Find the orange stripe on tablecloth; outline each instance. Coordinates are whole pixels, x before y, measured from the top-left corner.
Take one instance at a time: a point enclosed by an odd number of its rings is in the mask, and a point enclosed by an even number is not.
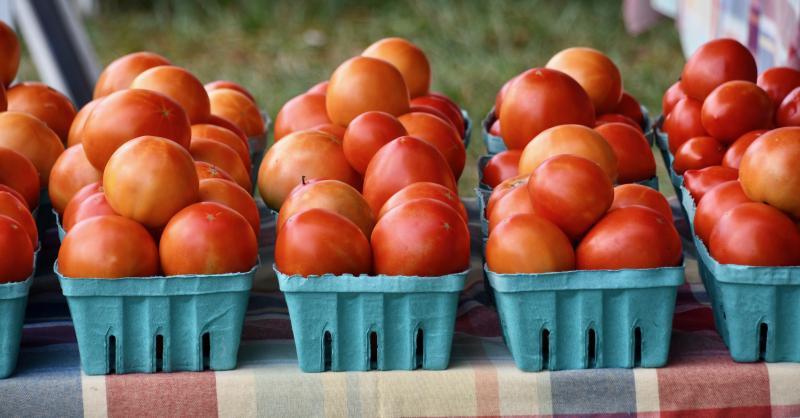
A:
[[[168,373],[146,374],[114,375],[106,377],[106,386],[108,410],[108,417],[150,416],[154,415],[176,417],[217,416],[218,407],[217,403],[215,374],[211,371],[201,373]]]
[[[481,343],[475,345],[473,354],[479,357],[474,360],[476,409],[476,415],[481,416],[500,416],[500,396],[497,369],[490,361]]]

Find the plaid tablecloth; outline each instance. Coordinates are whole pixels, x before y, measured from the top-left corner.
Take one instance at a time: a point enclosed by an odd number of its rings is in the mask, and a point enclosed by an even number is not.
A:
[[[502,340],[496,312],[486,304],[479,258],[475,258],[473,273],[460,302],[451,365],[447,371],[380,372],[304,374],[298,370],[286,306],[269,273],[271,244],[262,247],[262,270],[250,302],[240,353],[238,371],[220,372],[87,376],[81,373],[77,347],[67,307],[52,276],[40,276],[29,303],[23,346],[16,374],[7,380],[0,380],[0,416],[296,416],[486,416],[509,415],[542,416],[743,416],[800,416],[800,364],[737,364],[731,361],[724,344],[714,329],[712,314],[687,241],[687,283],[679,290],[669,366],[661,369],[613,369],[528,373],[517,370]],[[271,237],[274,232],[265,212],[264,237]],[[476,212],[474,202],[467,202],[473,219]],[[475,237],[480,237],[477,223],[471,224]],[[475,239],[474,254],[481,254]],[[56,239],[48,235],[46,246]]]

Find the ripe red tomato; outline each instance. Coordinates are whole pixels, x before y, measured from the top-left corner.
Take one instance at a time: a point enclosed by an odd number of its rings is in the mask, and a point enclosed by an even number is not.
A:
[[[321,131],[332,135],[338,139],[341,143],[343,141],[345,132],[346,132],[346,128],[336,125],[329,123],[313,126],[311,129]]]
[[[49,181],[48,191],[51,203],[53,207],[57,212],[62,213],[69,201],[76,192],[86,185],[92,183],[100,181],[102,176],[100,172],[90,163],[86,157],[82,144],[77,145],[66,149],[59,157],[53,165]]]
[[[725,212],[716,223],[709,238],[709,250],[712,257],[721,264],[732,264],[756,266],[791,266],[800,265],[800,233],[790,218],[774,207],[761,203],[752,202],[739,204]]]
[[[8,111],[0,113],[0,148],[7,148],[15,151],[29,159],[37,169],[39,176],[39,183],[42,188],[49,183],[50,172],[55,162],[65,149],[58,136],[45,124],[35,117],[26,113]]]
[[[409,135],[425,141],[434,146],[446,159],[456,179],[460,178],[464,168],[466,160],[466,152],[465,147],[457,131],[445,120],[427,113],[414,112],[401,115],[398,120],[405,128]]]
[[[327,89],[329,82],[328,80],[324,80],[319,82],[310,88],[306,93],[327,95]]]
[[[732,180],[718,185],[706,193],[703,197],[697,204],[694,220],[693,219],[695,234],[707,244],[714,227],[723,214],[734,207],[740,204],[751,202],[742,189],[741,185],[738,181]]]
[[[494,155],[487,163],[483,169],[482,178],[482,182],[492,188],[496,187],[500,183],[509,178],[519,175],[519,162],[521,155],[521,151],[517,150],[507,150]]]
[[[191,126],[192,139],[201,138],[219,142],[230,147],[236,151],[245,167],[249,169],[252,164],[248,144],[237,135],[229,130],[216,125],[208,124],[197,124]]]
[[[425,113],[439,118],[458,131],[455,126],[444,113],[433,107],[425,105],[416,105],[412,104],[409,108],[409,113]],[[460,133],[458,137],[461,137]]]
[[[32,209],[28,208],[27,203],[24,197],[19,192],[8,186],[4,184],[0,184],[0,192],[5,192],[10,194],[15,198],[29,210],[31,210]]]
[[[184,208],[171,219],[162,232],[159,247],[161,263],[164,274],[168,276],[192,274],[223,274],[249,271],[258,263],[258,246],[256,236],[251,226],[244,217],[229,207],[214,202],[199,202]]]
[[[6,90],[4,86],[0,83],[0,112],[3,112],[7,110],[8,103],[7,102]]]
[[[672,84],[665,92],[662,98],[662,112],[665,116],[669,114],[677,103],[679,101],[687,97],[686,93],[683,88],[681,81],[679,80]]]
[[[609,113],[598,116],[595,122],[595,127],[601,126],[605,124],[614,123],[621,123],[630,126],[638,131],[643,133],[643,130],[640,125],[631,118],[627,116],[620,114],[612,113]]]
[[[210,113],[210,104],[208,94],[203,85],[195,75],[184,68],[168,65],[148,69],[137,76],[131,84],[130,89],[144,89],[158,92],[170,98],[183,107],[191,123],[202,123]]]
[[[393,140],[378,151],[369,163],[364,179],[363,195],[375,213],[379,213],[381,208],[390,197],[405,187],[413,183],[426,181],[441,184],[457,194],[457,183],[447,162],[439,151],[432,145],[422,140],[409,136],[405,136]]]
[[[246,143],[248,143],[248,137],[242,129],[232,122],[227,119],[223,117],[211,114],[203,123],[214,125],[222,128],[227,129],[236,134],[240,139]]]
[[[201,138],[196,138],[191,141],[190,150],[191,157],[198,161],[204,161],[220,168],[232,177],[239,186],[246,190],[252,190],[253,186],[250,177],[250,171],[242,162],[238,154],[230,147],[219,142]]]
[[[107,215],[88,219],[78,224],[67,234],[62,242],[58,256],[58,269],[63,276],[74,278],[103,278],[108,279],[132,277],[149,277],[159,273],[159,258],[157,246],[150,234],[142,225],[125,217],[113,215]]]
[[[789,126],[800,126],[800,86],[791,91],[784,99],[781,103],[777,111],[776,121],[778,126],[784,127]]]
[[[199,201],[204,202],[213,202],[221,204],[234,210],[245,218],[252,228],[257,239],[260,234],[260,216],[258,208],[252,196],[232,181],[221,179],[204,179],[199,182]]]
[[[227,180],[236,183],[232,176],[223,170],[218,167],[203,161],[194,161],[197,176],[199,181],[206,179],[218,179]]]
[[[785,97],[789,94],[789,92],[800,86],[800,71],[796,69],[788,67],[774,67],[768,69],[759,75],[757,81],[758,86],[762,88],[768,94],[772,101],[776,110]]]
[[[560,51],[549,60],[546,67],[564,72],[576,80],[587,93],[591,99],[597,113],[602,114],[610,112],[619,104],[622,94],[622,80],[619,70],[611,59],[601,52],[592,48],[574,47]]]
[[[371,111],[362,114],[353,119],[345,132],[343,146],[345,156],[352,167],[362,175],[366,172],[367,167],[374,154],[384,145],[397,138],[409,134],[401,122],[395,117],[385,112]]]
[[[88,184],[75,193],[68,203],[67,208],[71,205],[78,206],[89,197],[97,193],[103,193],[102,181]]]
[[[572,240],[578,240],[598,220],[603,216],[612,204],[614,193],[612,183],[597,164],[579,156],[563,154],[553,157],[545,161],[532,173],[527,186],[535,212],[559,226]]]
[[[24,82],[13,85],[7,92],[7,106],[8,110],[28,113],[38,118],[57,134],[63,143],[67,143],[70,127],[76,115],[76,109],[70,100],[63,94],[43,83],[37,82]]]
[[[738,169],[742,158],[748,147],[761,135],[769,131],[763,129],[761,130],[756,130],[748,132],[740,136],[726,151],[722,161],[722,166]]]
[[[618,174],[617,181],[622,184],[646,180],[655,176],[656,172],[655,160],[650,146],[642,133],[626,124],[618,123],[609,123],[594,128],[597,132],[603,136],[613,150],[618,162]]]
[[[746,81],[730,81],[721,85],[711,92],[703,103],[701,120],[706,131],[725,145],[729,145],[743,134],[751,130],[768,128],[772,125],[773,113],[773,104],[766,92],[754,83]]]
[[[581,270],[606,270],[655,268],[675,266],[680,263],[682,255],[681,239],[671,220],[665,219],[656,211],[642,206],[631,206],[611,211],[591,228],[576,249],[576,267]]]
[[[393,37],[395,38],[385,38],[378,41],[369,46],[362,54],[363,56],[385,60],[397,68],[402,75],[411,98],[419,97],[428,93],[431,80],[431,71],[429,62],[425,54],[419,47],[405,39]]]
[[[683,175],[684,186],[691,194],[695,201],[700,201],[705,194],[716,186],[727,181],[736,180],[740,173],[735,169],[727,167],[717,166],[712,166],[697,170],[687,170]]]
[[[96,106],[102,99],[95,99],[85,105],[77,113],[73,119],[68,132],[66,146],[71,147],[76,145],[82,143],[83,129],[90,114]]]
[[[175,142],[162,138],[150,136],[143,136],[127,142],[119,148],[109,160],[103,175],[103,187],[109,204],[118,213],[151,228],[156,228],[166,225],[172,216],[185,207],[197,201],[199,184],[194,163],[189,152]]]
[[[8,217],[16,221],[29,236],[31,245],[36,249],[39,245],[38,232],[36,223],[31,213],[23,203],[16,197],[12,194],[4,191],[0,191],[0,215]]]
[[[15,33],[8,25],[0,20],[0,48],[4,53],[3,59],[0,63],[0,81],[5,87],[9,86],[16,76],[20,61],[20,53],[21,51],[19,42]]]
[[[499,120],[500,113],[502,104],[507,93],[510,87],[518,76],[515,76],[504,83],[500,90],[496,93],[494,110],[493,115]]]
[[[489,132],[491,135],[500,137],[502,135],[501,132],[501,124],[499,119],[496,119],[492,124],[489,130]]]
[[[374,259],[374,269],[376,274],[419,276],[439,276],[461,272],[467,270],[470,264],[470,239],[468,227],[458,213],[450,206],[437,200],[429,199],[417,199],[398,206],[385,214],[377,223],[371,237]]]
[[[667,200],[660,192],[649,187],[634,183],[630,184],[619,185],[614,188],[614,198],[609,211],[634,205],[647,207],[654,210],[664,217],[668,221],[672,219],[672,210]]]
[[[100,75],[96,83],[94,91],[94,98],[103,97],[120,90],[128,89],[135,78],[140,74],[148,69],[158,66],[171,65],[170,61],[160,55],[150,52],[136,52],[120,57],[109,64]]]
[[[519,174],[530,174],[541,164],[546,160],[554,156],[565,154],[573,155],[585,158],[599,165],[612,183],[616,182],[618,175],[618,161],[613,149],[600,133],[588,127],[572,124],[574,125],[561,125],[545,130],[526,146],[520,157]]]
[[[522,186],[526,186],[530,175],[518,175],[518,176],[510,178],[501,182],[498,186],[494,188],[486,204],[484,216],[488,219],[490,214],[493,210],[495,205],[507,194],[516,187]]]
[[[211,114],[221,117],[231,122],[239,128],[249,137],[253,137],[261,135],[265,132],[265,127],[263,118],[257,106],[245,95],[238,91],[230,89],[217,89],[208,93]]]
[[[37,169],[31,161],[22,154],[9,148],[0,147],[0,185],[4,185],[8,187],[21,195],[30,211],[39,205],[40,192],[40,182]]]
[[[445,115],[447,119],[454,127],[459,134],[459,136],[463,138],[465,131],[465,122],[463,116],[459,107],[449,99],[441,95],[434,93],[414,98],[410,102],[412,106],[419,105],[432,107]]]
[[[702,123],[702,103],[689,97],[678,101],[670,112],[666,117],[663,124],[663,131],[668,135],[669,149],[671,153],[675,153],[680,146],[691,138],[701,136],[708,136]]]
[[[800,219],[800,171],[798,171],[798,162],[800,162],[800,127],[788,127],[773,130],[760,136],[750,145],[742,158],[739,170],[739,177],[744,191],[750,199],[759,202],[765,202],[795,217]]]
[[[580,85],[568,75],[556,70],[541,68],[534,68],[518,76],[505,94],[498,118],[503,121],[503,139],[508,149],[522,149],[544,130],[558,125],[569,124],[578,124],[590,127],[594,125],[595,111],[590,98]]]
[[[33,274],[33,268],[34,264],[33,259],[34,249],[28,235],[18,222],[6,216],[0,215],[0,283],[4,283],[24,281]]]
[[[644,117],[640,103],[631,95],[627,92],[623,91],[620,101],[612,113],[621,114],[628,117],[634,121],[640,129],[644,126]]]
[[[486,244],[486,260],[489,270],[502,274],[529,273],[540,273],[575,270],[575,256],[573,248],[568,238],[556,225],[542,217],[532,214],[518,214],[504,220],[495,227]]]
[[[65,231],[69,232],[73,227],[81,222],[94,217],[109,215],[118,215],[108,203],[104,192],[98,192],[75,204],[69,204],[64,212],[62,220],[62,227]]]
[[[368,111],[382,111],[397,116],[407,113],[409,108],[409,91],[406,86],[402,73],[392,64],[381,59],[359,56],[347,60],[336,69],[332,75],[327,89],[326,100],[327,113],[333,123],[346,127],[357,116]]]
[[[675,158],[673,162],[673,168],[676,173],[681,174],[688,170],[696,170],[711,166],[721,165],[726,150],[725,146],[714,138],[709,136],[701,136],[699,137],[691,138],[680,146],[675,154]]]
[[[317,180],[300,185],[290,194],[281,207],[275,228],[279,232],[288,219],[297,214],[312,208],[324,209],[345,217],[361,229],[365,237],[370,236],[375,224],[375,215],[367,202],[361,194],[351,186],[338,180]]]
[[[277,236],[275,247],[275,263],[278,271],[290,275],[306,276],[329,274],[339,275],[348,274],[357,275],[370,273],[372,269],[372,250],[368,239],[360,228],[344,216],[318,207],[299,212],[287,220]]]
[[[88,159],[97,169],[102,171],[112,154],[123,144],[131,139],[146,135],[159,136],[173,141],[188,150],[191,137],[190,123],[186,113],[178,103],[167,97],[154,91],[138,89],[129,89],[110,94],[97,104],[84,125],[82,142]]]
[[[745,46],[733,39],[715,39],[704,44],[693,53],[684,66],[681,76],[681,82],[686,93],[691,97],[702,102],[717,86],[729,81],[740,80],[756,82],[757,70],[755,60],[750,52]]]
[[[464,222],[468,222],[468,217],[466,209],[460,199],[458,195],[446,187],[436,183],[428,182],[416,182],[405,187],[393,195],[383,206],[378,214],[378,220],[392,209],[410,201],[424,198],[437,200],[447,204],[459,213]]]
[[[492,205],[492,210],[488,212],[488,232],[491,234],[495,227],[504,220],[518,214],[535,214],[536,212],[532,203],[530,193],[526,187],[514,187]]]
[[[276,141],[293,132],[309,129],[315,126],[331,122],[327,114],[325,95],[305,93],[292,98],[283,105],[277,115],[275,121],[274,136]]]
[[[257,104],[255,97],[245,88],[242,85],[232,81],[222,80],[218,80],[204,84],[204,89],[208,92],[221,89],[229,89],[238,91],[246,96],[255,104]]]

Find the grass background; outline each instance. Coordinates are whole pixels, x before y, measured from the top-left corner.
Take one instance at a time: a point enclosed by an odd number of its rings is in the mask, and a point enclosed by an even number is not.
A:
[[[339,64],[382,37],[401,36],[413,41],[427,53],[433,69],[433,89],[445,93],[467,110],[476,126],[468,152],[467,168],[460,181],[461,195],[471,195],[477,181],[476,158],[485,153],[478,124],[492,105],[496,91],[509,78],[529,68],[543,66],[554,53],[571,46],[590,46],[603,51],[615,61],[622,72],[625,89],[639,99],[656,116],[660,111],[660,99],[663,92],[678,76],[684,61],[673,22],[666,19],[649,31],[634,38],[623,29],[621,0],[583,1],[444,0],[426,1],[275,0],[271,1],[179,0],[112,0],[101,2],[99,13],[84,19],[102,67],[120,55],[139,50],[150,50],[166,56],[176,64],[188,68],[205,82],[217,79],[230,79],[241,83],[252,91],[273,118],[284,102],[321,80],[326,79]],[[23,59],[21,79],[37,79],[29,60]]]

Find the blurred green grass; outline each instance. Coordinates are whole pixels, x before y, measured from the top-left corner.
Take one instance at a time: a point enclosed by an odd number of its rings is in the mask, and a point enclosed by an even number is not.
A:
[[[454,0],[398,2],[392,1],[308,0],[242,1],[116,0],[101,3],[101,12],[85,20],[102,66],[121,55],[138,50],[152,50],[195,72],[204,82],[220,79],[235,80],[250,89],[273,117],[284,102],[321,80],[328,78],[337,65],[382,37],[401,36],[412,40],[427,53],[433,69],[433,89],[447,94],[467,110],[475,123],[467,167],[460,181],[461,194],[470,196],[477,181],[476,158],[486,152],[481,140],[479,123],[493,104],[495,93],[506,80],[528,68],[543,66],[554,53],[571,46],[589,46],[602,50],[616,62],[621,69],[625,88],[650,109],[651,115],[660,113],[660,96],[678,75],[683,63],[679,41],[673,22],[665,19],[654,28],[638,37],[628,36],[623,25],[620,1],[505,1]],[[23,77],[36,78],[27,62],[22,71]]]

